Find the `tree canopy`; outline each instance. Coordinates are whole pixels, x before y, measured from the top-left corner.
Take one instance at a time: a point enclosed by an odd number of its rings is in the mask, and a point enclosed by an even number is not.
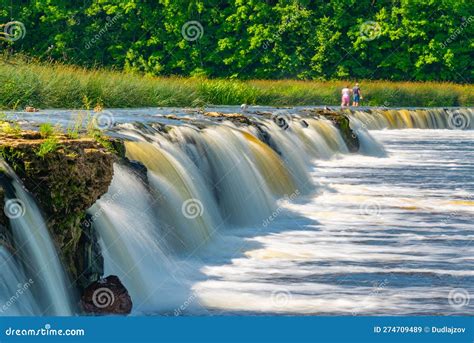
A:
[[[472,0],[302,0],[259,0],[68,0],[0,0],[0,17],[2,25],[14,21],[22,22],[26,30],[24,37],[13,41],[3,39],[0,44],[4,50],[23,53],[41,59],[86,66],[102,66],[154,75],[171,75],[266,79],[341,79],[432,80],[470,83],[473,78],[473,46],[474,8]]]

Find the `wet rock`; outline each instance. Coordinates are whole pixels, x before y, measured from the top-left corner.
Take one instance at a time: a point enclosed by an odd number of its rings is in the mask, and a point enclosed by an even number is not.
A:
[[[332,121],[339,130],[343,139],[347,146],[350,152],[358,152],[360,147],[360,143],[358,137],[355,133],[350,127],[350,123],[349,119],[346,115],[342,114],[334,113],[329,114],[325,114],[324,116]]]
[[[86,214],[86,218],[82,223],[82,232],[77,249],[75,263],[76,269],[81,272],[78,278],[77,282],[80,289],[84,289],[90,284],[99,280],[104,275],[104,260],[98,240],[98,236],[93,224],[93,218],[90,214]]]
[[[15,247],[14,241],[10,225],[10,221],[6,214],[4,206],[5,206],[6,197],[7,193],[8,195],[15,194],[11,185],[11,180],[9,176],[2,170],[0,170],[0,202],[2,205],[2,209],[0,212],[0,245],[8,250],[13,256],[16,255],[17,251]]]
[[[12,255],[16,255],[16,251],[13,243],[13,240],[9,231],[5,226],[1,225],[0,226],[0,247],[3,247],[9,251]]]
[[[303,111],[307,114],[312,115],[316,115],[317,117],[329,119],[339,131],[350,152],[355,152],[359,151],[360,143],[358,137],[355,133],[350,126],[350,121],[347,115],[343,113],[336,112],[331,110],[323,109],[312,109]]]
[[[238,113],[230,113],[210,112],[206,112],[203,114],[207,117],[215,118],[218,121],[228,120],[234,122],[232,123],[239,124],[252,125],[252,121],[246,116],[242,114]]]
[[[25,112],[37,112],[40,110],[31,106],[26,106],[25,108]]]
[[[32,193],[43,213],[62,260],[69,272],[72,280],[77,280],[83,271],[78,269],[76,257],[85,248],[79,245],[83,233],[81,225],[85,217],[86,210],[101,196],[106,193],[111,182],[113,174],[113,164],[117,157],[111,153],[101,144],[94,139],[85,137],[73,139],[61,134],[56,134],[53,140],[48,140],[42,137],[39,133],[31,131],[23,131],[12,134],[0,133],[0,154],[3,158],[13,169],[28,190]],[[45,153],[40,153],[42,148],[49,148]]]
[[[4,193],[2,178],[3,180],[5,176],[3,172],[0,172],[0,203],[2,204],[2,208],[4,207],[5,199],[5,191]],[[3,210],[1,211],[0,212],[0,229],[2,226],[5,227],[8,225],[8,219],[5,214]],[[3,232],[1,231],[0,231],[1,234]]]
[[[279,155],[281,156],[282,154],[277,145],[272,138],[271,134],[269,133],[268,129],[265,125],[261,123],[255,122],[254,125],[257,130],[257,135],[258,139],[259,139],[266,144],[272,149]]]
[[[85,313],[98,315],[113,314],[128,314],[131,312],[133,304],[130,296],[124,285],[123,285],[118,277],[114,275],[111,275],[107,277],[91,284],[85,289],[81,298],[81,307]]]

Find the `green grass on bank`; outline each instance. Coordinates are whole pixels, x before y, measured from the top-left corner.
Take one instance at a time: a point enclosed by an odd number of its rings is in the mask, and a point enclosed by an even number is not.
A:
[[[0,108],[9,109],[31,106],[38,108],[83,108],[83,99],[88,99],[91,104],[101,104],[106,107],[190,106],[251,104],[281,106],[314,105],[340,105],[340,88],[349,83],[342,81],[305,81],[283,80],[276,81],[266,80],[247,81],[227,80],[214,80],[194,78],[158,78],[105,70],[90,70],[58,64],[47,64],[25,63],[21,61],[11,60],[0,62]],[[474,85],[461,85],[449,83],[423,83],[376,81],[365,81],[360,81],[364,99],[362,105],[381,106],[474,106]]]

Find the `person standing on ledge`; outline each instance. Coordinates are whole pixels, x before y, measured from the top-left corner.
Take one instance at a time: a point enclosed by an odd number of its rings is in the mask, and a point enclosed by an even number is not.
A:
[[[350,97],[351,91],[348,85],[347,86],[343,88],[341,93],[342,95],[341,103],[341,107],[346,107],[350,106]]]
[[[358,83],[356,83],[352,90],[353,96],[353,102],[352,106],[359,106],[360,99],[362,99],[361,91]]]

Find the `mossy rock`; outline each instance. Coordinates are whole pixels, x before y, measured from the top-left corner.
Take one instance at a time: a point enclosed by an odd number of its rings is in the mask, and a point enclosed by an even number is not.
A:
[[[86,210],[94,204],[99,197],[106,193],[113,177],[113,164],[117,157],[95,140],[91,138],[85,138],[71,139],[64,135],[56,134],[57,147],[39,156],[40,146],[46,141],[38,133],[31,131],[24,131],[19,135],[12,136],[0,133],[0,153],[5,161],[12,167],[27,189],[32,193],[43,212],[47,225],[61,254],[62,258],[74,281],[81,272],[76,266],[75,257],[79,252],[79,242],[82,234],[81,223],[85,216]]]
[[[232,113],[210,112],[206,112],[205,111],[204,116],[211,118],[212,118],[218,122],[226,120],[230,121],[237,125],[252,125],[252,122],[249,117],[239,113]]]
[[[347,115],[343,113],[333,112],[335,111],[324,109],[312,109],[307,111],[307,113],[330,120],[339,131],[350,152],[358,152],[360,147],[360,143],[358,137],[355,133],[350,126],[350,121]]]

